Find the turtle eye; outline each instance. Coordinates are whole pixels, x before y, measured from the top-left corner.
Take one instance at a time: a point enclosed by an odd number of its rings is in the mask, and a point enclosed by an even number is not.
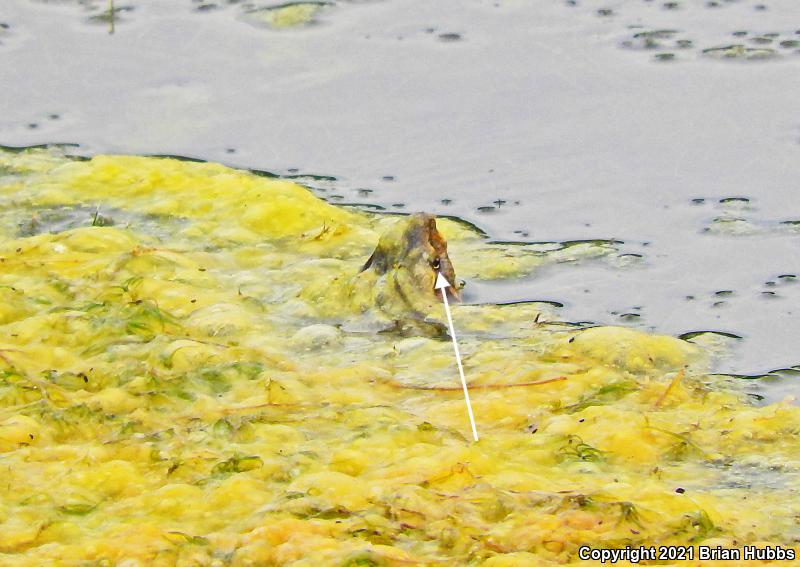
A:
[[[440,266],[440,260],[441,259],[437,258],[432,261],[431,265],[434,270],[439,270]]]

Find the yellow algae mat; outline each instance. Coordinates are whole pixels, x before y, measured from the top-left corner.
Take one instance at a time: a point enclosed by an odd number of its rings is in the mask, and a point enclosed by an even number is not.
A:
[[[800,410],[788,402],[759,408],[728,382],[705,373],[708,353],[692,342],[617,328],[586,328],[557,321],[548,304],[452,305],[481,441],[472,442],[451,344],[438,323],[445,315],[414,255],[417,250],[398,228],[409,219],[331,206],[297,183],[210,164],[158,158],[101,156],[79,161],[45,150],[0,153],[0,565],[255,565],[368,566],[447,565],[518,566],[578,563],[592,550],[682,546],[697,565],[700,549],[798,549]],[[492,244],[465,223],[438,218],[458,279],[515,277],[560,261],[614,261],[618,253],[610,242],[514,245]],[[383,235],[389,261],[360,272]],[[679,557],[667,556],[648,563],[671,563]]]

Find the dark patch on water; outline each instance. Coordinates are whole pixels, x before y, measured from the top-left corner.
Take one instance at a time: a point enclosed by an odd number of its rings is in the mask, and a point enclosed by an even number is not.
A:
[[[677,337],[683,340],[690,341],[695,338],[700,337],[706,335],[715,335],[727,338],[739,340],[744,338],[733,333],[721,331],[713,331],[706,330],[702,331],[694,331],[683,333]]]
[[[462,40],[461,34],[455,33],[443,33],[438,35],[438,40],[446,43],[457,42]]]

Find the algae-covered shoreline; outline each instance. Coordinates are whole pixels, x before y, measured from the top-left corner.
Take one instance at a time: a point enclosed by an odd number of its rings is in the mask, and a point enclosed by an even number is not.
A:
[[[36,149],[0,155],[0,468],[0,564],[251,565],[531,565],[577,563],[579,546],[618,547],[645,545],[797,546],[800,409],[786,402],[757,407],[750,397],[708,372],[708,349],[692,342],[620,328],[569,326],[546,303],[453,306],[481,440],[472,444],[450,346],[447,340],[371,327],[383,315],[352,310],[334,289],[348,284],[397,217],[332,206],[297,184],[215,164],[131,156],[98,156],[80,161]],[[492,244],[464,223],[439,219],[459,279],[514,278],[561,259],[615,258],[613,243],[584,243],[576,246]],[[313,283],[331,286],[330,301]]]
[[[186,155],[245,168],[267,168],[284,176],[298,170],[336,176],[324,184],[332,201],[379,205],[396,212],[419,210],[468,219],[498,240],[621,240],[625,251],[641,258],[622,273],[589,263],[574,269],[545,270],[507,285],[472,286],[491,302],[546,298],[564,303],[564,318],[618,324],[673,335],[700,330],[726,331],[743,337],[719,372],[757,374],[798,364],[796,344],[800,323],[793,308],[800,299],[796,265],[798,208],[795,187],[800,171],[796,93],[800,89],[799,16],[796,0],[734,1],[647,1],[397,0],[301,3],[297,15],[316,5],[311,23],[290,17],[280,29],[250,18],[290,13],[268,9],[280,1],[115,0],[115,33],[108,34],[109,0],[7,0],[0,9],[0,67],[9,87],[0,91],[0,144],[19,146],[69,141],[80,145],[72,151],[88,156],[107,153]],[[746,59],[768,50],[772,57]]]

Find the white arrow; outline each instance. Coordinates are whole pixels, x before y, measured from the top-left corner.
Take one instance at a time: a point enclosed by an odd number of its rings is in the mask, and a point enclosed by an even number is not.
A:
[[[452,340],[466,403],[470,421],[474,440],[478,442],[478,435],[472,409],[458,345],[446,292],[446,288],[452,286],[442,274],[438,271],[435,288],[441,290],[449,327],[449,330]]]

